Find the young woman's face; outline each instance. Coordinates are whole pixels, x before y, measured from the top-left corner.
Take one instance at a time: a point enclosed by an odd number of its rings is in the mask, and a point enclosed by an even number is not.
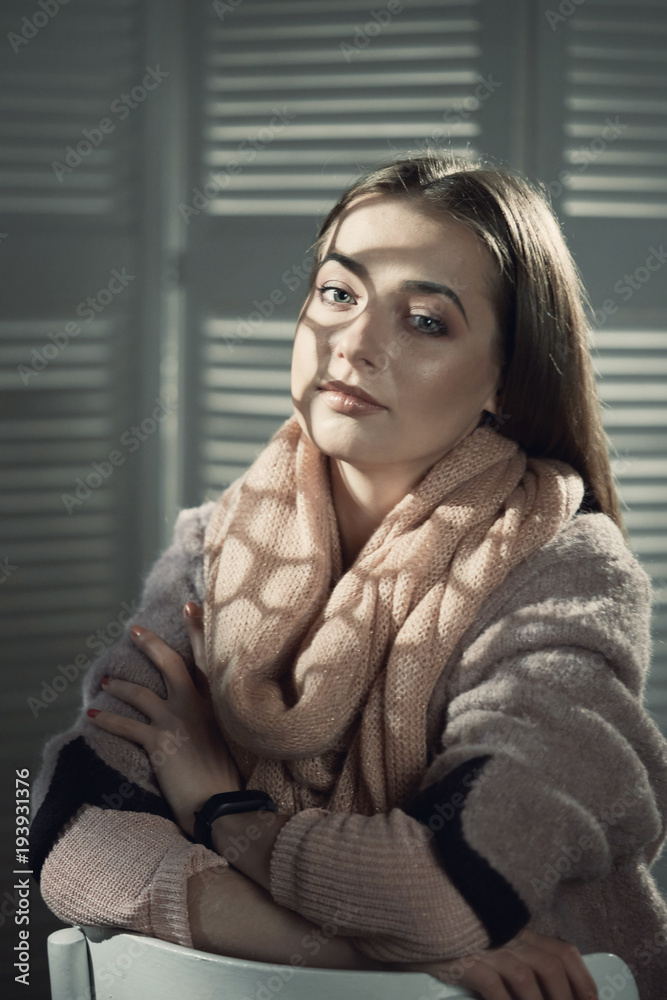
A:
[[[314,444],[327,455],[364,467],[405,462],[425,470],[477,427],[484,409],[495,412],[499,373],[493,350],[496,319],[490,298],[493,278],[492,256],[475,235],[447,216],[433,214],[406,199],[375,194],[362,196],[351,203],[333,227],[312,289],[298,319],[293,352],[291,388],[297,419]],[[381,406],[361,406],[342,394],[321,389],[323,383],[334,380],[366,390]]]

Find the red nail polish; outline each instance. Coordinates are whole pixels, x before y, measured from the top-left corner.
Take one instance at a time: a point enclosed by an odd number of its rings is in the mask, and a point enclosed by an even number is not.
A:
[[[105,675],[101,680],[101,684],[104,686],[108,685],[109,681],[109,677]]]
[[[147,630],[140,626],[135,625],[131,629],[131,634],[138,638],[142,637]]]
[[[94,709],[90,709],[87,711],[87,715],[92,718],[94,718],[99,714],[99,710]]]

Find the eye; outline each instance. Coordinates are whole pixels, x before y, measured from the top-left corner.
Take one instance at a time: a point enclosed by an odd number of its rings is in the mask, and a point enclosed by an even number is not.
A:
[[[320,300],[326,303],[338,305],[342,305],[353,304],[355,301],[354,296],[347,290],[339,286],[326,285],[316,287],[319,294]]]
[[[419,314],[413,313],[408,316],[413,326],[419,331],[431,336],[446,336],[449,332],[449,328],[439,317],[435,317],[424,314]],[[423,321],[423,326],[418,322],[415,323],[411,321]]]

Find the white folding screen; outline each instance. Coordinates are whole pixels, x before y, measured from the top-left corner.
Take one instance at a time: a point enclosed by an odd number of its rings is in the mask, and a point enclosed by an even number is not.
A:
[[[537,46],[541,55],[536,83],[535,173],[548,187],[589,291],[594,318],[593,355],[603,407],[603,420],[614,454],[613,465],[633,548],[653,579],[655,598],[653,617],[654,655],[647,702],[663,731],[667,732],[667,355],[667,298],[664,293],[667,255],[667,4],[662,0],[640,0],[632,3],[613,0],[589,0],[564,17],[556,6],[544,1]]]
[[[5,3],[2,10],[3,68],[0,77],[0,208],[2,215],[3,308],[0,323],[2,549],[9,576],[3,581],[1,631],[6,674],[3,703],[3,753],[26,753],[34,747],[35,735],[56,726],[65,705],[71,705],[74,685],[65,673],[77,655],[81,664],[95,652],[88,640],[98,627],[112,627],[134,595],[139,567],[127,542],[134,534],[132,504],[138,502],[132,426],[137,415],[134,399],[141,377],[136,361],[140,356],[142,298],[146,291],[141,259],[142,119],[139,106],[150,94],[141,84],[146,75],[144,5],[137,0],[108,0],[58,9],[55,15],[38,17],[22,3]]]

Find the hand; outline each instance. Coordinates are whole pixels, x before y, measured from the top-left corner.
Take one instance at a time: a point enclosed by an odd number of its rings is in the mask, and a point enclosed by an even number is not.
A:
[[[166,699],[142,685],[114,678],[103,678],[104,690],[145,715],[150,722],[144,723],[110,711],[100,711],[92,717],[98,727],[143,746],[148,754],[160,787],[180,827],[192,837],[194,828],[194,813],[215,793],[242,790],[243,782],[214,716],[205,668],[205,654],[201,613],[197,605],[191,602],[183,610],[194,654],[196,681],[192,680],[183,659],[153,632],[138,626],[131,628],[132,639],[160,670],[168,693]]]
[[[482,1000],[597,1000],[598,994],[593,978],[586,967],[576,946],[568,942],[524,929],[511,941],[502,947],[463,957],[453,960],[404,965],[399,966],[403,971],[426,972],[448,985],[458,985],[478,992]]]

